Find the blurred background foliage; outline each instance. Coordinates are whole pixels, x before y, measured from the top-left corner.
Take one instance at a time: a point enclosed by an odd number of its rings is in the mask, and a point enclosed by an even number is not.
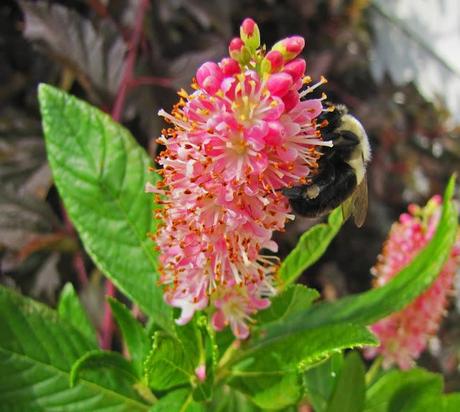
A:
[[[370,272],[392,223],[410,202],[423,203],[434,193],[440,193],[450,174],[460,168],[460,69],[458,61],[460,42],[460,6],[456,0],[428,0],[422,9],[418,0],[232,0],[152,0],[140,28],[140,45],[133,66],[135,80],[123,77],[140,0],[8,1],[0,2],[0,282],[53,305],[63,284],[69,280],[76,286],[96,325],[100,324],[103,304],[103,278],[84,251],[60,201],[46,160],[36,97],[38,82],[54,84],[111,113],[123,87],[127,97],[120,118],[153,157],[160,149],[154,141],[164,126],[156,114],[160,108],[170,109],[177,99],[176,90],[188,87],[197,67],[206,60],[218,60],[225,55],[228,42],[236,33],[243,18],[249,16],[258,21],[264,43],[270,45],[284,36],[299,34],[306,38],[307,73],[316,81],[324,74],[330,82],[324,87],[330,101],[344,103],[361,120],[369,135],[373,150],[373,158],[368,173],[370,198],[368,220],[360,231],[348,222],[322,259],[302,277],[304,282],[319,289],[329,299],[368,289],[372,281]],[[447,390],[460,389],[459,361],[460,357],[460,297],[453,297],[450,311],[438,338],[434,339],[422,361],[426,367],[445,373]],[[296,243],[299,235],[316,222],[298,217],[283,233],[277,234],[281,256],[286,255]]]

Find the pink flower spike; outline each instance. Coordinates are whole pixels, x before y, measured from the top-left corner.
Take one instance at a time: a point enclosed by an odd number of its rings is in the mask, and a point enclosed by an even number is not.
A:
[[[213,329],[220,331],[228,325],[237,339],[247,339],[254,314],[270,305],[269,298],[275,294],[274,279],[280,260],[272,254],[264,254],[267,249],[276,254],[277,244],[272,238],[274,231],[283,229],[287,221],[292,220],[289,203],[278,189],[304,183],[316,169],[322,143],[317,118],[322,111],[321,100],[308,98],[309,89],[302,91],[303,102],[299,100],[302,81],[294,82],[291,75],[298,76],[304,66],[295,60],[285,73],[281,71],[286,59],[280,51],[265,52],[265,47],[256,49],[254,41],[258,36],[257,25],[250,19],[242,24],[243,37],[232,40],[229,47],[230,55],[218,63],[206,62],[198,70],[190,94],[184,90],[179,91],[180,99],[170,114],[163,110],[158,111],[169,124],[159,140],[166,148],[157,158],[162,178],[155,187],[145,187],[163,207],[155,209],[155,218],[161,222],[153,238],[160,253],[158,269],[165,301],[182,311],[176,323],[182,325],[191,320],[195,312],[209,307]]]
[[[426,347],[430,337],[436,334],[445,311],[448,297],[452,289],[454,276],[460,262],[460,234],[447,261],[444,265],[438,277],[428,289],[413,302],[402,310],[379,321],[370,328],[376,334],[380,341],[380,347],[366,349],[365,353],[367,357],[374,357],[380,354],[384,360],[383,365],[386,369],[396,363],[402,370],[410,368]],[[403,213],[400,217],[399,221],[393,224],[381,255],[372,271],[377,278],[374,286],[378,287],[387,283],[419,253],[431,239],[438,223],[441,210],[441,198],[435,195],[424,208],[411,204],[408,209],[409,213]]]
[[[293,83],[293,79],[289,74],[285,73],[277,73],[270,76],[267,82],[267,87],[269,91],[270,91],[272,95],[281,97],[285,95],[289,90]]]

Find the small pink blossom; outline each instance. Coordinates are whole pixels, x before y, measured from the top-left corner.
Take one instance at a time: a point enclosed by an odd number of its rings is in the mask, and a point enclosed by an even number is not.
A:
[[[280,46],[288,55],[272,50],[265,55],[265,49],[253,47],[258,42],[259,29],[252,20],[245,20],[241,31],[245,36],[232,40],[229,47],[231,58],[224,58],[220,63],[206,62],[198,69],[193,93],[179,92],[180,100],[171,113],[159,112],[172,127],[163,131],[159,141],[165,148],[158,158],[163,179],[155,188],[149,187],[163,208],[156,211],[157,218],[162,222],[154,238],[160,252],[160,282],[165,288],[165,302],[182,310],[177,324],[187,323],[195,312],[209,306],[213,309],[212,324],[217,331],[229,325],[237,339],[248,338],[253,315],[270,304],[269,298],[276,293],[273,279],[278,267],[278,259],[266,251],[277,252],[277,244],[271,239],[274,231],[283,230],[287,221],[293,219],[288,202],[279,189],[304,182],[318,168],[319,146],[330,144],[322,140],[317,119],[323,109],[321,99],[308,99],[307,94],[317,86],[301,91],[310,80],[304,74],[306,65],[302,58],[293,59],[302,51],[304,40],[298,37],[287,39]]]
[[[214,304],[216,311],[212,318],[212,325],[218,331],[222,330],[225,326],[230,325],[232,331],[237,338],[242,339],[246,339],[249,335],[249,328],[247,323],[251,321],[250,315],[255,313],[259,310],[267,308],[270,304],[270,300],[258,298],[258,293],[252,293],[251,289],[257,288],[259,286],[251,286],[247,288],[235,288],[223,290],[214,297]]]
[[[195,374],[200,382],[204,382],[206,379],[206,365],[202,364],[200,364],[195,370]]]
[[[429,339],[437,333],[448,302],[448,296],[452,289],[454,276],[460,262],[460,237],[459,237],[438,277],[428,290],[421,295],[413,302],[402,310],[387,317],[374,324],[371,329],[376,334],[380,341],[380,347],[366,349],[367,357],[383,356],[383,365],[387,368],[394,364],[398,365],[402,369],[410,368],[426,347]],[[383,250],[373,271],[376,278],[375,283],[376,287],[384,285],[409,263],[431,239],[438,225],[441,209],[441,196],[434,196],[423,209],[415,205],[410,205],[407,213],[401,215],[399,221],[392,226]]]

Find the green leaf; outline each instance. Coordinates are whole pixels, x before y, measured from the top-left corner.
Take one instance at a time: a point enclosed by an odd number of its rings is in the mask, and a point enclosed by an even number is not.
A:
[[[297,403],[300,399],[302,395],[302,387],[300,377],[298,373],[294,371],[280,371],[277,373],[259,370],[252,375],[251,371],[239,372],[234,379],[229,380],[229,385],[235,388],[249,396],[254,404],[263,409],[278,410],[286,408]]]
[[[445,193],[443,208],[439,224],[431,241],[413,260],[410,264],[403,269],[389,282],[383,286],[363,293],[343,298],[337,301],[318,304],[292,317],[289,321],[276,323],[268,326],[266,332],[267,336],[277,336],[286,335],[326,324],[346,322],[369,325],[390,314],[403,308],[428,288],[437,277],[450,252],[456,237],[458,227],[457,220],[457,210],[451,199],[454,191],[455,179],[451,178]]]
[[[335,387],[337,379],[343,366],[344,360],[342,353],[334,353],[329,358],[318,365],[306,371],[303,377],[303,383],[308,400],[316,412],[324,412]]]
[[[203,400],[208,399],[211,395],[211,387],[213,376],[213,369],[212,364],[206,364],[207,368],[206,373],[206,381],[203,383],[198,380],[195,371],[199,364],[205,364],[206,360],[205,348],[203,344],[201,332],[196,317],[186,325],[176,327],[176,334],[174,337],[158,330],[154,335],[153,347],[144,365],[146,380],[153,389],[162,391],[186,384],[190,385],[195,389],[193,395],[195,400]]]
[[[359,354],[356,352],[351,352],[346,358],[338,379],[330,401],[326,410],[328,412],[362,412],[364,407],[365,397],[365,369]]]
[[[171,308],[163,302],[162,291],[155,285],[158,278],[156,271],[157,257],[152,244],[146,233],[156,231],[156,223],[152,217],[152,200],[143,191],[148,178],[148,169],[152,163],[145,151],[139,146],[127,130],[115,122],[107,115],[88,104],[48,85],[42,84],[39,88],[39,97],[48,157],[56,185],[68,212],[88,252],[102,272],[111,279],[118,288],[134,301],[164,329],[171,331],[173,326]]]
[[[67,283],[62,290],[59,299],[57,310],[60,318],[63,320],[68,322],[83,334],[96,346],[98,343],[96,333],[93,325],[89,319],[85,310],[82,305],[74,288],[71,283]]]
[[[439,393],[436,393],[435,388],[431,388],[433,389],[427,393],[421,393],[421,391],[417,391],[417,396],[413,402],[409,402],[404,405],[404,412],[434,411],[437,412],[458,412],[460,409],[460,393],[452,393],[447,395],[443,395]],[[402,412],[402,409],[398,408],[396,412]]]
[[[427,392],[423,392],[417,388],[415,397],[414,394],[410,394],[411,398],[408,402],[404,403],[404,409],[401,409],[398,404],[397,412],[414,412],[425,411],[448,412],[458,412],[460,409],[460,393],[443,395],[437,392],[435,387],[430,387]]]
[[[279,270],[279,276],[281,288],[295,281],[305,270],[316,262],[323,254],[341,227],[343,222],[342,212],[340,207],[331,212],[328,218],[328,222],[316,225],[303,234],[293,251],[284,259]]]
[[[420,406],[420,402],[425,402],[434,396],[439,399],[442,389],[442,378],[440,375],[428,372],[422,369],[417,368],[409,371],[404,371],[394,370],[387,373],[374,383],[368,390],[366,395],[365,412],[404,412],[426,410],[430,409],[416,409]]]
[[[442,408],[442,412],[458,412],[460,409],[460,393],[453,393],[442,396],[441,401]],[[437,405],[432,405],[435,406]],[[430,409],[433,410],[435,409]]]
[[[160,399],[148,412],[205,412],[205,408],[200,404],[194,401],[193,400],[192,395],[190,391],[186,389],[178,389],[180,390],[173,391],[169,393]]]
[[[114,390],[112,386],[102,385],[98,382],[101,376],[96,374],[80,379],[79,384],[72,388],[69,387],[70,371],[74,362],[87,352],[98,348],[68,322],[61,319],[56,312],[38,303],[20,296],[0,286],[0,371],[0,405],[7,411],[37,412],[42,411],[56,412],[66,410],[86,412],[110,411],[119,412],[145,411],[149,408],[136,396],[128,396],[123,391]]]
[[[377,344],[376,338],[364,327],[348,324],[336,324],[303,331],[286,336],[272,336],[267,339],[262,337],[249,344],[247,349],[241,352],[239,361],[234,360],[235,364],[231,370],[229,384],[249,396],[260,408],[280,409],[297,402],[302,393],[302,384],[299,373],[314,364],[343,349]]]
[[[167,390],[180,385],[189,384],[194,378],[194,368],[189,359],[182,342],[174,336],[168,335],[163,332],[155,332],[154,339],[153,348],[145,363],[145,375],[149,386],[156,390]]]
[[[109,388],[117,392],[126,394],[127,396],[136,397],[140,396],[150,403],[155,400],[154,396],[149,389],[140,379],[134,366],[119,353],[99,350],[94,350],[86,353],[77,360],[73,365],[70,372],[69,382],[72,387],[78,382],[82,375],[87,378],[88,377],[102,386]]]
[[[282,321],[288,317],[302,310],[309,308],[315,299],[319,298],[319,294],[316,290],[308,288],[303,285],[298,284],[288,286],[283,292],[273,298],[270,307],[265,310],[258,312],[255,318],[256,321],[262,323],[267,323],[275,321]]]
[[[216,394],[213,398],[211,403],[207,406],[207,411],[212,412],[261,412],[262,410],[249,400],[249,398],[240,392],[233,389],[226,385],[216,388]]]
[[[120,375],[124,375],[122,376],[133,385],[137,382],[136,372],[132,364],[131,364],[124,358],[119,353],[99,350],[94,350],[86,353],[77,360],[72,366],[70,373],[69,381],[71,386],[75,386],[82,372],[86,370],[109,369],[115,370]]]
[[[123,304],[115,299],[110,297],[108,301],[111,307],[113,314],[120,329],[134,366],[139,376],[142,376],[143,372],[143,364],[150,350],[151,346],[150,340],[141,324],[135,319],[127,307]]]

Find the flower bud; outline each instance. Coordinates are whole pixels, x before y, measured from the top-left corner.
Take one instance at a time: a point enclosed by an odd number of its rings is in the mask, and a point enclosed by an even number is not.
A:
[[[285,61],[289,61],[293,59],[299,55],[303,49],[305,45],[305,41],[303,37],[299,36],[293,36],[284,39],[276,43],[272,48],[272,50],[279,51],[282,55]]]
[[[292,109],[298,104],[300,99],[299,97],[299,93],[295,90],[291,89],[282,97],[282,101],[283,101],[285,107],[285,111],[288,112]]]
[[[206,367],[204,364],[200,364],[195,370],[195,374],[200,382],[204,382],[206,379]]]
[[[251,55],[248,49],[240,38],[235,38],[233,39],[232,39],[229,45],[229,53],[230,57],[238,62],[243,65],[248,63],[250,59],[250,55]]]
[[[282,68],[283,64],[283,57],[281,53],[278,51],[272,50],[270,51],[269,51],[265,57],[262,62],[262,72],[267,73],[273,73],[277,72]]]
[[[214,95],[220,87],[221,82],[223,79],[223,74],[221,70],[218,65],[214,62],[206,62],[197,70],[196,77],[199,86],[211,95]]]
[[[234,37],[230,42],[229,47],[229,54],[233,59],[238,60],[242,52],[244,45],[243,41],[238,37]]]
[[[306,64],[305,60],[301,58],[297,58],[297,59],[291,61],[284,66],[283,71],[284,72],[289,74],[292,78],[294,83],[296,82],[303,77],[306,69]]]
[[[233,59],[229,58],[226,58],[222,59],[219,65],[222,71],[225,76],[231,76],[240,72],[240,67],[238,63],[238,62]]]
[[[277,73],[270,76],[267,82],[267,87],[272,95],[281,97],[285,95],[289,90],[293,83],[293,79],[289,74],[285,73]]]
[[[240,28],[240,36],[245,45],[251,50],[256,50],[260,45],[260,34],[259,29],[257,25],[254,20],[250,18],[246,18],[243,22]]]

